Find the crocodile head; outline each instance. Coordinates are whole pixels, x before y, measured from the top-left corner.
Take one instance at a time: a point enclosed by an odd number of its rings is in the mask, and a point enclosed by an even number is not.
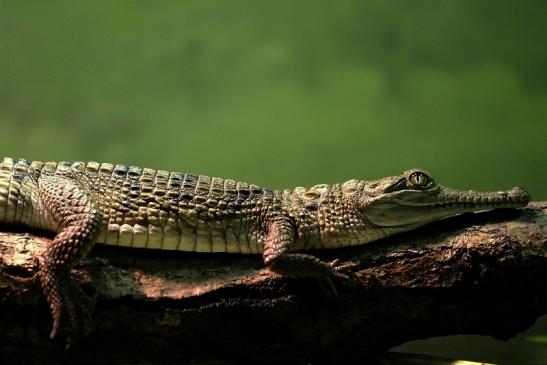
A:
[[[530,199],[530,195],[520,187],[515,187],[508,191],[490,192],[460,191],[444,187],[436,183],[430,174],[423,170],[417,169],[412,169],[399,176],[394,176],[372,181],[363,181],[363,193],[360,199],[361,213],[370,221],[378,227],[390,227],[389,231],[405,231],[433,221],[468,212],[472,212],[502,208],[513,208],[526,206]]]

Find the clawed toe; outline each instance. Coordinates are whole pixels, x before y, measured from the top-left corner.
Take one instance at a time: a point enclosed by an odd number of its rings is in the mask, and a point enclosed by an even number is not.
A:
[[[83,300],[83,293],[79,293],[76,291],[68,295],[63,296],[63,306],[68,317],[68,321],[70,326],[68,339],[67,340],[67,348],[78,342],[81,337],[86,335],[90,332],[92,323],[91,317],[92,309],[90,305],[91,300],[87,296]],[[62,321],[54,322],[50,337],[53,339],[56,335]],[[78,293],[75,296],[71,294]]]
[[[78,286],[74,284],[75,290],[73,291],[75,300],[77,304],[77,314],[79,322],[79,327],[78,332],[82,335],[87,335],[91,331],[93,323],[92,319],[92,315],[96,302],[96,296],[89,296]]]
[[[356,264],[352,262],[341,264],[339,259],[335,259],[328,264],[331,266],[333,272],[333,276],[339,281],[346,285],[353,286],[357,286],[357,279],[354,275],[353,272],[357,266]]]
[[[324,292],[331,295],[336,296],[338,296],[338,292],[334,284],[333,280],[329,277],[326,277],[321,280],[318,280],[319,285]]]
[[[326,276],[322,278],[318,281],[321,287],[326,293],[338,296],[338,290],[336,289],[335,282],[339,282],[345,285],[355,286],[355,278],[351,275],[344,273],[350,265],[334,266],[338,264],[339,260],[334,260],[333,262],[329,263],[330,271]]]
[[[344,273],[353,270],[357,267],[357,264],[356,264],[352,262],[341,264],[339,263],[342,262],[338,259],[336,259],[332,261],[328,264],[338,273]]]

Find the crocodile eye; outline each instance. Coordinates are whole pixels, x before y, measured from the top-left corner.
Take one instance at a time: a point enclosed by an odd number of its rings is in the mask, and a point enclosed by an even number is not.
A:
[[[409,177],[409,181],[413,188],[414,187],[420,189],[422,189],[426,187],[430,184],[431,180],[431,178],[427,175],[421,172],[413,172]]]

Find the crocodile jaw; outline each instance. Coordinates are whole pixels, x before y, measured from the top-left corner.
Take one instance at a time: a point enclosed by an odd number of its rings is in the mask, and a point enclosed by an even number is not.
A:
[[[508,191],[491,192],[459,191],[438,186],[434,189],[425,191],[405,190],[382,194],[371,199],[362,207],[362,214],[374,224],[380,227],[400,227],[405,230],[437,220],[457,215],[464,213],[503,208],[516,208],[526,206],[530,199],[530,195],[518,186]]]

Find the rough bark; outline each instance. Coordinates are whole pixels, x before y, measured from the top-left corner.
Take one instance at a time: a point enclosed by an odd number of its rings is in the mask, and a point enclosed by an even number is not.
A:
[[[31,279],[35,269],[33,258],[42,251],[48,240],[43,233],[26,233],[4,226],[0,235],[0,359],[15,359],[24,362],[76,362],[88,363],[113,362],[137,364],[227,363],[254,361],[275,364],[286,361],[298,363],[356,361],[365,357],[379,359],[388,349],[407,341],[434,336],[461,334],[481,334],[507,339],[531,326],[540,315],[547,314],[547,202],[533,203],[523,210],[503,210],[465,215],[431,224],[418,230],[359,247],[315,253],[324,260],[338,259],[353,265],[348,269],[358,279],[353,287],[338,283],[339,296],[327,295],[314,280],[283,278],[264,268],[260,257],[217,254],[212,255],[153,251],[97,246],[85,263],[74,270],[84,290],[98,298],[92,333],[67,351],[63,336],[52,342],[47,337],[51,320],[38,284]]]

